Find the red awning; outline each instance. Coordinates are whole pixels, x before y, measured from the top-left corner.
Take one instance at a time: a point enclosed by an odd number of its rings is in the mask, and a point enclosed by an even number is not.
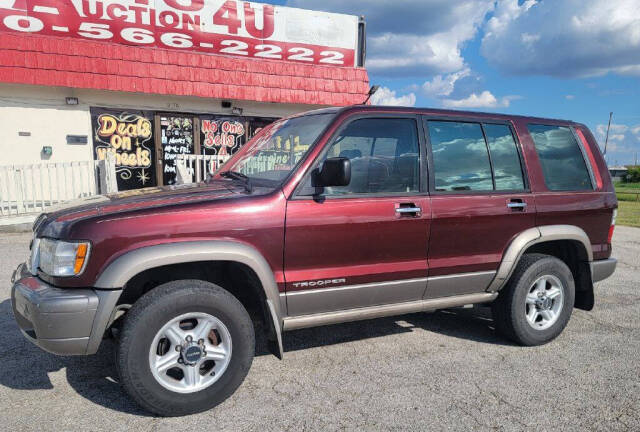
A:
[[[2,33],[0,37],[0,82],[171,95],[192,96],[221,99],[282,103],[341,106],[362,103],[369,91],[369,81],[366,69],[298,64],[279,61],[248,59],[153,48],[147,48],[53,37]]]

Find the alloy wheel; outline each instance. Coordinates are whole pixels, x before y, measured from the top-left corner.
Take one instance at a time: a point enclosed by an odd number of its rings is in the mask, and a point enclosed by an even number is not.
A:
[[[528,292],[525,301],[525,312],[527,321],[530,326],[537,330],[545,330],[552,326],[558,319],[561,313],[564,303],[564,288],[561,282],[556,276],[550,275],[545,275],[540,277],[533,283]]]
[[[187,313],[174,318],[165,324],[156,334],[150,347],[149,356],[149,363],[152,374],[158,383],[168,390],[180,393],[194,393],[209,387],[219,379],[228,367],[232,352],[232,342],[230,332],[220,319],[205,313]]]

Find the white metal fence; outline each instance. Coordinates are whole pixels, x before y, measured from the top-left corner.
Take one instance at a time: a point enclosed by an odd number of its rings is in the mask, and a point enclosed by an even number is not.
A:
[[[110,154],[104,161],[49,162],[21,165],[0,165],[0,217],[9,217],[43,212],[50,206],[77,199],[117,191],[115,176],[115,160]],[[178,171],[183,183],[201,182],[216,171],[228,160],[231,156],[199,155],[180,155],[177,160]]]
[[[225,155],[221,156],[217,155],[179,155],[177,159],[178,173],[179,173],[178,178],[183,177],[180,182],[183,183],[187,183],[200,182],[206,180],[208,174],[212,174],[220,168],[226,161],[230,159],[231,155]]]
[[[40,212],[52,205],[71,200],[99,194],[99,180],[97,172],[98,161],[78,161],[76,162],[42,163],[34,164],[0,166],[0,216],[9,216]]]

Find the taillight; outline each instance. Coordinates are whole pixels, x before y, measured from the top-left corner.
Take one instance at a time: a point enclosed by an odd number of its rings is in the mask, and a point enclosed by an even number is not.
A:
[[[611,223],[609,230],[607,243],[610,244],[612,243],[612,239],[615,227],[617,214],[617,209],[614,209],[613,211]]]

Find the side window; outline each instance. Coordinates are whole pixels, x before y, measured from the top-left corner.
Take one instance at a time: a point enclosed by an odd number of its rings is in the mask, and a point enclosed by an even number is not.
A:
[[[525,186],[520,158],[517,150],[515,141],[509,126],[497,124],[483,124],[483,126],[489,147],[495,180],[495,190],[524,190]]]
[[[442,121],[429,121],[428,126],[433,157],[435,184],[435,191],[482,191],[493,190],[493,183],[488,151],[480,123],[469,123]]]
[[[351,183],[346,187],[325,187],[324,196],[344,196],[360,194],[408,193],[419,191],[419,146],[416,120],[410,119],[385,118],[358,119],[350,123],[333,142],[325,157],[345,157],[351,160]],[[303,189],[303,195],[308,194],[310,184]]]
[[[591,180],[585,161],[584,156],[571,130],[567,127],[530,124],[528,128],[540,160],[546,185],[549,190],[564,191],[589,190],[593,188]]]

